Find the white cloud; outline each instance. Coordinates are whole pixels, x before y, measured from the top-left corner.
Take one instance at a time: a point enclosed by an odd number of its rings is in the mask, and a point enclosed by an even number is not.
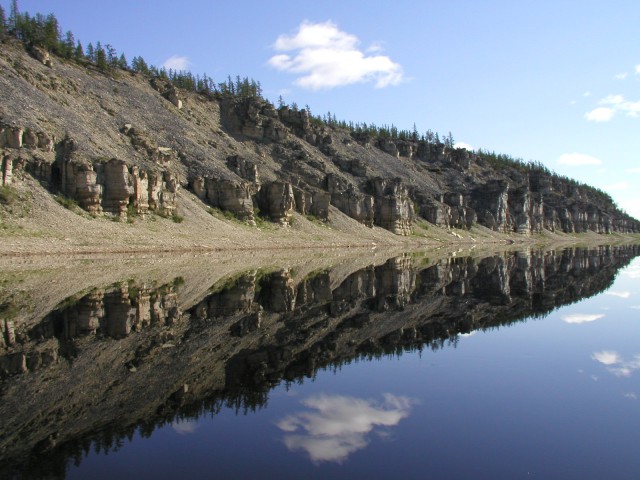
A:
[[[640,220],[640,198],[631,198],[629,199],[623,199],[618,201],[619,206],[632,216]],[[640,278],[640,274],[639,276],[634,278]]]
[[[375,53],[380,52],[384,50],[383,42],[374,42],[365,50],[370,53]]]
[[[634,392],[631,392],[623,394],[623,397],[634,400],[637,400],[638,398],[637,394],[633,393]]]
[[[596,165],[602,164],[601,160],[597,158],[584,154],[574,152],[561,155],[557,161],[559,164],[571,166],[575,166]]]
[[[624,72],[624,73],[615,74],[614,79],[619,80],[623,80],[627,78],[628,77],[628,73]]]
[[[583,93],[583,97],[589,97],[593,94],[589,91],[587,91]]]
[[[472,151],[476,149],[472,146],[464,142],[458,142],[454,144],[454,148],[463,148],[469,151]]]
[[[603,364],[608,366],[616,364],[621,362],[622,360],[620,356],[617,352],[613,351],[603,351],[599,352],[594,352],[591,358]]]
[[[384,394],[382,403],[352,397],[335,395],[318,395],[310,397],[301,403],[311,411],[303,411],[286,417],[276,424],[285,433],[284,442],[288,449],[292,451],[301,450],[306,451],[312,461],[316,463],[330,461],[341,463],[352,453],[366,447],[369,442],[367,435],[375,429],[382,427],[393,427],[410,414],[413,401],[406,397]]]
[[[636,168],[627,169],[627,172],[630,173],[640,173],[640,167],[636,167]]]
[[[599,107],[585,114],[585,118],[589,121],[600,122],[605,122],[611,120],[615,114],[615,110],[613,108],[605,107]]]
[[[618,94],[619,95],[609,95],[600,100],[598,103],[602,105],[616,105],[620,104],[624,102],[624,98],[622,95]]]
[[[626,299],[630,298],[631,294],[631,292],[627,291],[609,291],[604,294],[608,295],[624,299]]]
[[[622,181],[616,183],[610,184],[604,187],[604,190],[611,191],[620,191],[629,189],[632,185],[627,181]]]
[[[186,70],[188,69],[191,63],[187,57],[174,55],[168,58],[162,65],[162,67],[179,71]]]
[[[402,67],[387,56],[381,55],[368,56],[357,48],[360,42],[356,36],[339,30],[337,25],[330,21],[322,23],[313,23],[306,21],[300,25],[295,35],[279,35],[273,47],[278,52],[295,52],[290,55],[286,53],[280,53],[268,59],[268,64],[275,69],[299,75],[294,83],[299,86],[313,90],[328,89],[358,83],[373,81],[378,88],[399,84],[404,78]],[[380,45],[373,44],[374,49]]]
[[[579,324],[591,322],[598,320],[606,316],[603,314],[569,314],[561,317],[564,322],[570,324]]]
[[[629,308],[634,309],[640,310],[640,305],[635,305],[637,306],[632,306]]]
[[[619,104],[619,109],[624,112],[629,116],[635,118],[640,115],[640,101],[627,101]]]
[[[636,65],[635,69],[635,73],[639,75],[640,75],[640,65]]]
[[[593,110],[585,114],[585,118],[590,121],[599,122],[605,122],[611,120],[617,111],[631,117],[636,117],[640,116],[640,101],[631,101],[625,100],[624,96],[619,94],[614,95],[609,95],[601,99],[598,103],[600,105],[607,105],[605,106],[596,108]]]

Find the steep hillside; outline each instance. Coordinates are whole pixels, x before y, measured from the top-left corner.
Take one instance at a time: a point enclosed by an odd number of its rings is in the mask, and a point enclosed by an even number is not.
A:
[[[0,44],[0,145],[3,197],[11,196],[13,187],[35,180],[68,207],[75,203],[90,215],[76,218],[106,217],[134,222],[154,214],[174,219],[177,235],[185,212],[201,209],[200,218],[216,223],[225,214],[253,226],[266,220],[286,226],[303,214],[320,225],[330,219],[336,224],[355,221],[366,227],[381,227],[397,235],[410,235],[417,223],[467,230],[478,225],[494,232],[530,234],[546,231],[558,232],[639,233],[640,222],[618,210],[606,194],[530,165],[501,161],[431,140],[402,139],[360,132],[316,121],[305,111],[284,106],[276,108],[258,95],[204,95],[177,88],[165,78],[147,76],[121,69],[100,70],[93,65],[66,60],[37,48],[25,49],[21,42],[9,38]]]

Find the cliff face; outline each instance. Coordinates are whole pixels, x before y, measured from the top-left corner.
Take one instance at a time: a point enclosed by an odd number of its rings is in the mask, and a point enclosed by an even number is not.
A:
[[[291,381],[313,375],[318,369],[364,357],[426,346],[436,348],[455,342],[458,334],[505,325],[543,314],[609,288],[619,269],[640,253],[639,246],[553,251],[510,252],[481,259],[453,258],[426,264],[408,255],[395,257],[361,268],[342,264],[299,276],[289,267],[273,267],[236,272],[212,284],[199,278],[195,284],[180,278],[161,286],[145,282],[126,281],[74,293],[52,311],[19,326],[5,320],[0,326],[0,415],[5,435],[0,440],[1,472],[9,479],[14,468],[37,470],[43,461],[47,472],[63,470],[68,456],[78,455],[92,443],[104,446],[139,429],[148,432],[174,418],[214,411],[223,404],[252,408],[264,404],[269,389],[284,379]]]
[[[122,70],[109,75],[53,57],[46,61],[30,56],[17,42],[0,44],[0,138],[1,184],[7,186],[31,174],[52,191],[76,200],[81,207],[95,215],[107,213],[122,218],[132,213],[172,215],[179,207],[175,196],[178,188],[186,189],[209,205],[231,213],[253,225],[256,210],[270,220],[287,226],[294,211],[327,220],[330,206],[368,226],[378,226],[406,236],[419,216],[431,223],[452,228],[469,228],[476,224],[501,232],[535,233],[540,231],[623,233],[640,232],[640,222],[619,211],[606,197],[594,190],[541,171],[525,171],[509,165],[497,168],[480,156],[466,150],[448,148],[439,143],[371,137],[313,122],[305,110],[277,109],[264,99],[234,97],[214,98],[179,90],[165,80],[151,79]]]

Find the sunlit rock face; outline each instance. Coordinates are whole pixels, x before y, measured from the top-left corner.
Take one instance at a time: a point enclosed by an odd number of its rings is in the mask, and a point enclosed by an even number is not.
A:
[[[375,172],[365,159],[346,156],[333,147],[334,137],[325,128],[312,125],[304,110],[295,112],[285,108],[276,113],[265,105],[249,101],[226,109],[230,128],[277,143],[276,154],[284,159],[284,166],[293,181],[263,181],[256,162],[238,155],[227,156],[226,168],[242,180],[210,175],[190,174],[189,186],[195,195],[212,206],[230,212],[243,221],[254,225],[254,210],[257,205],[266,217],[283,225],[288,225],[293,211],[327,220],[330,205],[367,226],[377,225],[399,235],[409,235],[417,214],[435,225],[467,229],[479,224],[503,233],[533,234],[545,230],[578,233],[589,231],[604,234],[615,232],[632,233],[640,231],[640,224],[630,217],[620,216],[600,193],[542,172],[534,172],[481,181],[473,175],[458,176],[471,168],[474,162],[482,165],[482,158],[465,150],[387,139],[377,147],[393,157],[428,162],[437,173],[449,168],[458,173],[448,176],[446,187],[435,193],[407,187],[404,178],[371,177]],[[177,190],[181,181],[175,172],[177,164],[184,159],[184,153],[156,144],[151,134],[126,123],[120,130],[129,140],[136,151],[155,164],[155,168],[141,167],[121,159],[94,159],[78,153],[78,143],[70,137],[57,142],[55,135],[13,125],[0,124],[1,172],[2,186],[10,185],[25,170],[53,189],[78,202],[80,207],[93,214],[107,212],[123,218],[130,212],[143,215],[149,212],[171,215],[177,207]],[[330,172],[298,143],[287,140],[286,129],[291,129],[296,136],[315,145],[347,175]],[[25,156],[23,152],[41,152],[46,155]],[[358,185],[354,180],[359,178],[367,180]]]
[[[401,183],[400,179],[388,180],[377,178],[371,181],[372,189],[374,193],[374,199],[375,211],[374,222],[378,225],[399,235],[409,235],[412,230],[412,224],[414,217],[414,212],[413,203],[410,198],[408,188]]]
[[[331,204],[350,217],[369,227],[373,226],[375,212],[374,199],[371,195],[363,194],[357,191],[353,185],[347,183],[338,177],[333,175],[327,175],[327,187],[328,191],[331,195]]]
[[[254,211],[254,205],[252,194],[254,190],[254,186],[248,182],[244,181],[238,181],[208,177],[197,177],[192,180],[192,189],[197,196],[211,206],[233,213],[239,220],[244,221],[250,224],[255,224]]]
[[[470,229],[479,224],[499,232],[531,235],[545,230],[567,232],[625,233],[640,232],[640,222],[621,211],[605,193],[549,172],[543,165],[516,161],[506,156],[456,149],[451,135],[442,139],[432,132],[409,132],[363,124],[354,124],[281,102],[276,106],[261,96],[259,83],[239,80],[213,85],[209,79],[199,79],[200,93],[181,88],[164,76],[123,75],[116,80],[83,64],[70,63],[36,47],[25,48],[14,42],[2,42],[0,53],[3,64],[3,108],[0,120],[0,180],[3,187],[18,184],[30,174],[53,194],[68,197],[93,216],[106,215],[121,218],[152,213],[172,216],[192,192],[210,207],[219,208],[252,225],[256,206],[265,218],[287,226],[293,210],[328,222],[332,205],[336,215],[346,215],[369,227],[378,226],[399,235],[409,235],[416,220],[424,220],[446,228]],[[184,196],[175,194],[180,186],[187,188]]]

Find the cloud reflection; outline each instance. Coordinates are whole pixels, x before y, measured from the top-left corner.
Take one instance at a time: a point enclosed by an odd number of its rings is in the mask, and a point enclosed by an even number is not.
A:
[[[562,320],[566,323],[571,324],[578,324],[592,322],[600,319],[606,316],[603,314],[570,314],[562,316]]]
[[[621,358],[617,352],[613,351],[603,351],[599,352],[595,352],[592,356],[593,359],[605,365],[612,365],[621,362]]]
[[[378,429],[385,427],[393,427],[410,414],[414,401],[406,397],[384,394],[382,402],[378,402],[346,396],[320,394],[312,396],[300,402],[310,410],[289,415],[278,422],[277,426],[286,433],[283,441],[290,451],[302,450],[307,452],[311,461],[317,463],[330,461],[340,463],[347,459],[349,455],[367,446],[369,442],[367,435],[377,429],[377,433],[384,436],[385,432]]]
[[[633,262],[635,263],[631,265],[621,273],[624,275],[629,277],[633,279],[637,279],[640,278],[640,266],[637,262]]]
[[[197,422],[193,421],[174,421],[171,425],[175,432],[181,435],[193,434],[196,430],[198,426]]]
[[[630,360],[626,360],[618,353],[614,351],[606,351],[594,352],[591,358],[606,366],[608,371],[614,375],[620,377],[630,377],[635,371],[640,369],[640,354],[635,354]]]
[[[626,299],[630,298],[631,294],[631,292],[627,291],[609,291],[604,293],[607,295],[614,296],[619,298]]]

